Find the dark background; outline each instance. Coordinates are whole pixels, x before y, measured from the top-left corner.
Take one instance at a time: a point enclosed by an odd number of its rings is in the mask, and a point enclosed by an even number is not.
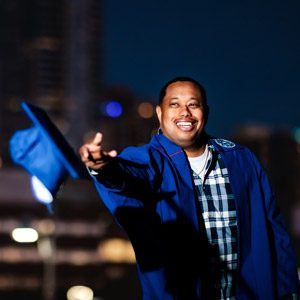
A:
[[[255,1],[157,1],[145,2],[134,0],[132,1],[107,1],[103,3],[104,13],[104,62],[105,78],[108,83],[124,84],[132,88],[142,97],[147,97],[156,101],[159,88],[168,79],[178,75],[189,75],[195,77],[206,87],[211,110],[209,129],[213,134],[230,136],[235,127],[244,122],[256,122],[269,124],[278,128],[284,126],[291,127],[298,126],[300,117],[299,110],[300,64],[300,1]]]
[[[193,76],[206,87],[210,111],[207,130],[210,134],[244,144],[254,151],[267,171],[294,245],[300,267],[300,116],[299,112],[300,60],[300,1],[192,1],[48,0],[0,0],[0,237],[0,299],[65,300],[67,289],[74,285],[88,285],[94,290],[95,300],[141,299],[135,263],[127,260],[116,261],[104,255],[105,243],[117,238],[126,243],[127,237],[111,218],[90,181],[67,179],[55,200],[55,216],[50,216],[46,208],[34,199],[29,182],[29,175],[20,167],[12,163],[9,153],[9,141],[14,132],[32,125],[20,108],[21,101],[25,100],[44,109],[75,151],[99,129],[104,135],[104,148],[120,150],[129,145],[140,145],[147,142],[158,126],[156,118],[151,112],[156,104],[160,87],[173,76]],[[11,239],[11,230],[26,224],[38,230],[42,239],[33,244],[21,245]],[[55,239],[56,251],[51,261],[45,260],[39,246],[44,237]],[[106,104],[113,100],[119,102],[123,110],[120,116],[113,118],[105,110]],[[142,116],[138,109],[143,102],[147,102],[148,116]],[[122,246],[115,246],[107,252],[126,251]],[[53,233],[45,224],[56,227]]]

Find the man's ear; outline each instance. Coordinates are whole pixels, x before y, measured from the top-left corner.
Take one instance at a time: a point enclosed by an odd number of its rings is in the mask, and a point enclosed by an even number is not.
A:
[[[158,104],[156,107],[156,114],[158,118],[159,122],[160,124],[161,122],[161,115],[162,113],[161,108]]]

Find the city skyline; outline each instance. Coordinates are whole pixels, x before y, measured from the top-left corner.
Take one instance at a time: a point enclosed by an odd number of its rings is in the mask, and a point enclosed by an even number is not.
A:
[[[298,101],[299,71],[299,4],[290,1],[283,3],[277,0],[268,5],[255,0],[251,4],[231,3],[205,3],[201,1],[175,2],[154,0],[149,3],[133,0],[128,2],[88,0],[65,1],[39,0],[29,1],[15,0],[1,2],[2,14],[1,68],[0,147],[1,227],[0,298],[18,299],[22,298],[51,300],[56,292],[56,299],[65,299],[66,289],[75,284],[84,284],[94,289],[96,299],[112,300],[122,298],[139,299],[140,291],[134,260],[119,262],[105,260],[105,254],[112,251],[105,247],[106,242],[117,242],[123,254],[127,237],[113,221],[89,180],[74,181],[70,178],[64,183],[55,200],[55,218],[51,219],[45,207],[34,199],[29,181],[31,175],[9,161],[8,142],[13,132],[30,125],[18,106],[21,95],[51,113],[51,120],[57,125],[76,152],[78,143],[96,130],[103,132],[107,149],[115,148],[119,151],[129,145],[139,145],[148,141],[158,122],[149,112],[154,112],[147,101],[154,104],[161,85],[171,77],[182,74],[194,77],[206,86],[211,111],[208,127],[208,133],[243,143],[254,151],[265,166],[279,196],[278,200],[283,209],[295,243],[299,263],[300,227],[295,216],[300,213],[298,184],[300,141],[292,137],[292,128],[299,125]],[[47,264],[39,247],[40,241],[29,245],[17,244],[10,236],[12,229],[26,224],[36,228],[42,238],[54,234],[56,239],[55,272],[55,289],[47,296]],[[108,100],[117,100],[123,107],[123,114],[118,118],[112,118],[102,110]]]

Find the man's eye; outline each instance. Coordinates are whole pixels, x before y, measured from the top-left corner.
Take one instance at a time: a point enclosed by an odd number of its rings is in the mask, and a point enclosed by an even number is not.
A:
[[[200,107],[200,104],[196,103],[193,103],[189,104],[189,107],[193,108],[197,108]]]
[[[174,107],[174,108],[178,107],[178,103],[170,103],[170,107]]]

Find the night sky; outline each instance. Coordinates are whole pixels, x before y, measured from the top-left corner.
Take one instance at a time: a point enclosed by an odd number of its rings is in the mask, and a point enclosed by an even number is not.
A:
[[[148,100],[155,102],[161,85],[170,78],[180,75],[191,76],[200,81],[206,88],[211,111],[207,130],[214,135],[229,137],[238,124],[256,123],[269,125],[275,128],[292,128],[300,125],[299,93],[300,85],[300,0],[280,0],[265,1],[261,0],[243,1],[205,1],[193,0],[179,1],[103,0],[104,12],[104,77],[107,84],[126,86],[133,90],[141,101]]]

